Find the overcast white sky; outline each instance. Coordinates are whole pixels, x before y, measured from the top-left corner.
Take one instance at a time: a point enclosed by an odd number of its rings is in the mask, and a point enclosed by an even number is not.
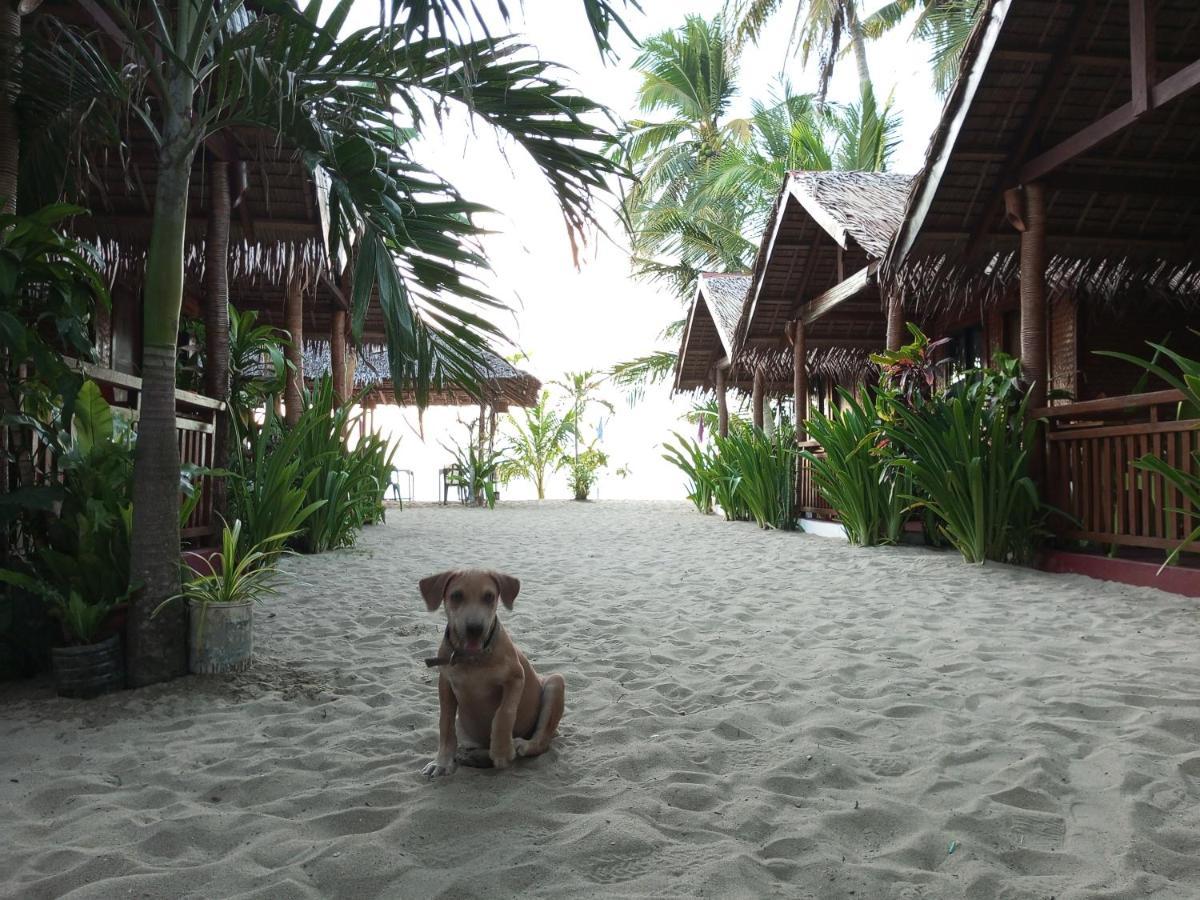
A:
[[[515,149],[503,147],[487,130],[472,132],[460,122],[451,122],[444,131],[421,141],[421,160],[455,185],[468,198],[498,210],[484,221],[493,232],[484,244],[495,268],[487,282],[495,295],[512,303],[514,315],[498,321],[517,346],[531,357],[525,366],[546,383],[568,370],[601,369],[665,345],[655,338],[665,325],[682,315],[677,301],[667,292],[630,279],[628,257],[615,218],[605,218],[610,238],[594,237],[577,271],[557,206],[535,167]],[[617,35],[618,62],[605,64],[600,58],[585,21],[582,0],[526,0],[511,26],[544,58],[571,66],[564,78],[580,92],[608,106],[619,118],[634,117],[638,76],[630,67],[638,52],[625,37]],[[687,398],[671,398],[667,386],[654,389],[633,410],[614,392],[617,415],[605,424],[603,445],[615,466],[628,466],[633,474],[626,480],[608,476],[600,484],[601,497],[682,497],[681,480],[661,458],[661,442],[682,425],[678,418],[690,404]],[[903,118],[902,141],[891,166],[895,172],[916,173],[943,105],[930,84],[927,46],[908,42],[904,25],[891,36],[868,47],[869,62],[878,95],[893,96],[894,108]],[[786,0],[785,10],[760,46],[744,51],[739,80],[741,95],[731,114],[747,114],[752,98],[768,98],[782,71],[800,92],[815,90],[815,73],[786,52],[794,0]],[[426,416],[426,440],[423,446],[410,426],[415,417],[379,416],[379,422],[402,437],[398,464],[416,470],[418,499],[432,499],[437,468],[449,460],[442,444],[459,413],[432,409]],[[643,12],[626,16],[634,35],[645,36],[680,25],[688,13],[711,17],[719,13],[724,0],[643,0]],[[851,101],[857,97],[857,75],[849,58],[839,65],[830,94],[833,100]],[[376,0],[360,0],[364,23],[378,15]],[[553,496],[566,496],[561,478],[554,481]],[[529,496],[518,487],[507,496]]]

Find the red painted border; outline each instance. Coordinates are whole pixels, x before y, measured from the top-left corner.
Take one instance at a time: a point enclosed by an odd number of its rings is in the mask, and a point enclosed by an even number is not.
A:
[[[1102,580],[1112,581],[1135,586],[1156,588],[1190,597],[1200,597],[1200,569],[1175,566],[1167,567],[1159,574],[1160,563],[1109,558],[1105,556],[1064,551],[1050,551],[1044,554],[1039,567],[1050,572],[1079,574]]]

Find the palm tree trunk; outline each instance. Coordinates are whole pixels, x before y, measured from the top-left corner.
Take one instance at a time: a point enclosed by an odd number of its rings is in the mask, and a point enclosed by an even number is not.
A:
[[[206,390],[212,398],[228,403],[230,390],[228,257],[231,207],[228,163],[214,160],[209,167],[210,199],[206,238],[205,285],[206,363]],[[229,411],[216,417],[212,464],[215,469],[227,469],[229,459]],[[212,491],[213,511],[223,517],[227,516],[227,493],[225,480],[221,478],[206,479],[205,489]]]
[[[0,215],[15,212],[19,158],[19,138],[15,105],[18,93],[19,61],[20,19],[15,0],[0,0]]]
[[[855,56],[860,84],[860,92],[872,86],[865,48],[865,39],[857,13],[856,0],[844,0],[844,8],[848,32],[852,48]]]
[[[165,115],[164,140],[159,156],[158,180],[145,281],[142,386],[133,486],[132,578],[140,586],[133,599],[127,625],[127,669],[129,684],[135,688],[187,674],[185,612],[181,603],[169,603],[158,616],[153,616],[156,607],[180,593],[180,459],[175,427],[176,348],[184,277],[184,250],[189,180],[195,145],[186,116],[186,94]],[[186,81],[179,77],[171,87],[182,88]]]

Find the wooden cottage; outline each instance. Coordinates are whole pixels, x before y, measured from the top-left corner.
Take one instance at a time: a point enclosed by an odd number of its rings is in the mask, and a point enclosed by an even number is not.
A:
[[[690,308],[675,369],[674,390],[678,392],[714,390],[717,396],[719,429],[721,435],[728,431],[727,390],[731,387],[749,391],[752,387],[752,379],[747,379],[744,370],[733,365],[735,336],[737,325],[752,278],[744,273],[701,273],[698,279],[697,291]]]
[[[1136,457],[1153,452],[1174,465],[1187,466],[1200,438],[1196,422],[1176,422],[1177,394],[1146,380],[1140,368],[1099,356],[1096,351],[1117,350],[1148,357],[1147,340],[1163,341],[1188,356],[1200,357],[1200,288],[1200,7],[1194,0],[1132,0],[1116,4],[1060,0],[991,0],[965,54],[960,75],[904,212],[904,219],[881,273],[892,320],[922,320],[935,335],[950,335],[963,362],[987,362],[997,348],[1018,357],[1034,386],[1034,405],[1050,422],[1041,467],[1046,498],[1073,519],[1060,527],[1063,536],[1111,547],[1171,548],[1195,526],[1195,512],[1172,512],[1182,501],[1159,480],[1130,466]],[[1047,404],[1051,389],[1071,399]]]

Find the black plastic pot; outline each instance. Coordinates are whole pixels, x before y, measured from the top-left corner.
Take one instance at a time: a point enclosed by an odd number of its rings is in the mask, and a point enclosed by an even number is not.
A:
[[[55,648],[51,650],[54,679],[56,691],[59,696],[82,699],[88,699],[107,693],[124,689],[124,664],[119,634],[114,634],[99,643],[81,646]]]

